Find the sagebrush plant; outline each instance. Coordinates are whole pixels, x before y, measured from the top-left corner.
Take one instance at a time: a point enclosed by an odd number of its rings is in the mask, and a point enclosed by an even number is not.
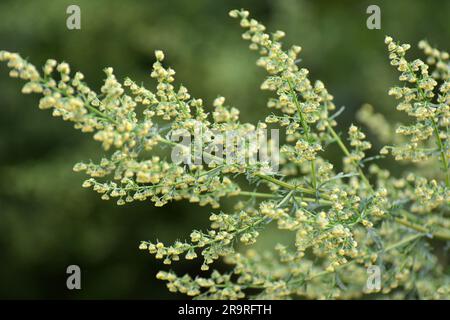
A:
[[[41,72],[16,53],[0,51],[0,61],[7,61],[11,76],[27,80],[22,93],[41,93],[40,109],[52,109],[53,115],[75,123],[75,128],[92,134],[106,152],[100,162],[82,162],[75,165],[74,171],[83,171],[91,177],[82,184],[102,194],[102,199],[116,198],[119,205],[138,200],[150,200],[157,206],[181,199],[218,208],[223,197],[238,199],[233,212],[215,212],[210,215],[211,227],[206,231],[193,230],[188,241],[177,241],[171,245],[144,240],[138,248],[148,251],[168,265],[181,259],[202,259],[202,276],[178,275],[171,271],[159,271],[157,278],[167,281],[168,290],[203,299],[267,298],[272,299],[307,298],[359,298],[366,297],[439,299],[450,298],[450,279],[445,259],[446,241],[450,241],[449,100],[449,54],[431,47],[425,40],[418,44],[428,58],[425,62],[418,59],[411,61],[405,56],[410,45],[397,43],[390,37],[386,37],[390,61],[400,72],[401,86],[390,89],[389,93],[400,101],[396,108],[410,115],[410,124],[398,126],[394,135],[388,122],[368,104],[357,113],[358,120],[367,125],[386,146],[381,149],[379,157],[366,157],[366,151],[372,147],[359,127],[351,125],[346,139],[335,131],[337,112],[333,99],[321,81],[311,81],[307,70],[298,59],[301,47],[295,45],[287,49],[282,46],[283,32],[266,33],[266,28],[243,10],[232,10],[230,16],[238,19],[245,30],[243,37],[260,56],[256,64],[269,72],[260,89],[275,92],[267,104],[273,111],[264,121],[254,125],[240,122],[238,109],[226,105],[223,96],[215,99],[212,109],[206,109],[201,99],[191,97],[186,87],[174,85],[175,71],[163,65],[164,53],[157,49],[151,75],[157,82],[156,91],[152,92],[128,78],[121,83],[115,78],[112,67],[105,69],[106,79],[99,95],[89,88],[80,72],[71,75],[69,64],[49,59]],[[280,148],[280,171],[272,173],[266,162],[246,163],[227,163],[213,153],[215,147],[224,141],[206,138],[207,151],[202,156],[214,160],[199,164],[175,163],[165,158],[164,146],[179,146],[169,138],[181,129],[194,133],[199,124],[202,133],[248,132],[274,126],[284,131],[286,142]],[[245,247],[254,244],[270,224],[290,234],[286,239],[263,251]],[[401,162],[426,163],[427,172],[412,164],[404,175],[392,174],[374,162],[390,153]],[[326,147],[335,142],[342,152],[342,172],[336,172],[333,164],[324,157]],[[367,267],[378,265],[381,271],[381,287],[367,286]],[[228,271],[209,270],[220,257],[229,265]],[[239,186],[237,176],[246,177],[247,187]],[[234,145],[225,152],[237,152],[238,146]],[[186,148],[185,152],[193,152],[194,148]]]

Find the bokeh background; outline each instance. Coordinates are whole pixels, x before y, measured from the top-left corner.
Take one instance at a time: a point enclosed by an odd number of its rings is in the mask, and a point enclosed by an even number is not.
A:
[[[387,94],[388,87],[396,83],[396,74],[389,65],[383,40],[386,33],[414,46],[421,38],[448,51],[450,1],[397,0],[393,1],[258,0],[250,1],[218,0],[126,0],[65,1],[59,0],[1,0],[0,5],[0,49],[18,52],[40,66],[49,57],[69,62],[74,70],[81,70],[93,89],[101,86],[104,66],[113,66],[119,79],[129,76],[140,82],[148,82],[154,49],[164,49],[167,61],[177,72],[177,79],[189,88],[193,95],[210,103],[218,95],[224,95],[229,103],[241,109],[243,121],[255,122],[264,118],[267,94],[258,91],[265,72],[254,65],[256,54],[247,49],[248,44],[240,39],[241,30],[228,15],[229,9],[245,7],[272,30],[281,29],[287,32],[286,42],[303,46],[302,63],[311,70],[312,79],[322,79],[335,97],[336,105],[347,107],[340,120],[342,130],[355,120],[355,111],[367,101],[394,121],[402,120],[394,111],[394,102]],[[20,95],[21,82],[8,77],[6,66],[0,65],[0,298],[58,298],[63,299],[86,298],[180,298],[167,292],[163,283],[155,279],[155,274],[163,265],[137,248],[140,240],[157,238],[166,241],[187,237],[192,229],[205,227],[210,209],[193,206],[185,202],[170,204],[162,208],[155,208],[149,203],[135,203],[122,207],[100,200],[96,193],[80,187],[85,176],[71,171],[73,163],[98,156],[99,145],[64,122],[37,108],[38,97]],[[66,267],[73,263],[82,268],[82,290],[66,290]],[[81,7],[81,30],[67,30],[66,25],[66,7],[75,3]],[[372,3],[381,7],[381,30],[367,30],[366,25],[366,9]],[[194,263],[181,263],[173,268],[179,272],[195,273],[199,266]]]

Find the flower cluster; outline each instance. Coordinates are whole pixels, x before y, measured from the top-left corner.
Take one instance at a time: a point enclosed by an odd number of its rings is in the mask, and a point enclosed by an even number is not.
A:
[[[357,115],[357,119],[373,131],[382,143],[392,143],[379,151],[383,156],[390,153],[398,160],[417,162],[425,160],[432,164],[429,168],[414,167],[414,172],[392,173],[372,161],[381,157],[365,157],[371,146],[360,128],[351,124],[345,140],[335,129],[340,111],[333,113],[336,107],[323,82],[310,80],[309,71],[298,63],[301,47],[295,45],[285,50],[281,41],[285,34],[281,31],[268,33],[264,25],[249,16],[248,10],[232,10],[230,16],[239,20],[244,30],[243,37],[258,54],[257,64],[269,73],[260,88],[274,92],[266,104],[273,111],[259,124],[241,123],[238,108],[227,105],[224,97],[218,96],[208,108],[201,99],[192,97],[186,87],[176,84],[174,70],[164,65],[165,54],[157,49],[150,76],[157,81],[156,90],[152,91],[128,78],[121,82],[115,78],[112,67],[105,69],[106,78],[99,95],[89,88],[80,72],[72,74],[68,63],[47,60],[41,73],[17,54],[0,51],[0,61],[7,61],[11,76],[27,80],[22,92],[43,94],[38,107],[52,110],[53,114],[73,123],[77,129],[93,134],[94,139],[100,142],[105,153],[98,162],[79,162],[73,170],[84,172],[90,177],[82,184],[100,193],[105,200],[115,198],[119,205],[138,200],[150,200],[157,206],[182,199],[216,208],[220,207],[222,198],[237,197],[238,201],[231,212],[211,213],[208,231],[194,230],[187,241],[176,241],[171,245],[156,241],[142,241],[139,248],[162,260],[165,266],[181,260],[203,259],[199,276],[179,275],[173,271],[160,271],[156,277],[167,282],[168,290],[203,299],[267,298],[272,299],[308,298],[360,298],[370,295],[394,298],[449,298],[450,278],[428,239],[450,241],[449,98],[449,54],[433,48],[425,41],[419,43],[428,60],[407,60],[409,45],[396,43],[391,37],[385,37],[391,64],[398,69],[403,87],[393,87],[388,93],[400,101],[396,107],[411,117],[411,123],[398,126],[394,135],[388,122],[368,104]],[[256,157],[257,147],[241,137],[256,136],[268,127],[275,127],[285,133],[279,156],[280,168],[275,172],[266,160]],[[325,150],[335,143],[342,153],[343,172],[336,171],[340,166],[327,159]],[[367,286],[367,267],[377,266],[381,271],[379,289]],[[215,262],[221,258],[230,268],[225,271],[214,270]],[[280,238],[272,248],[264,241],[267,233]],[[227,157],[253,160],[229,162]],[[267,149],[276,143],[269,140],[263,147]],[[252,246],[261,239],[265,247]],[[166,147],[172,147],[171,161]],[[236,139],[227,139],[231,132]]]
[[[385,42],[388,47],[391,64],[397,68],[401,73],[399,80],[406,83],[404,87],[394,87],[389,90],[389,94],[400,100],[397,109],[405,112],[414,119],[412,124],[402,125],[397,128],[396,133],[408,137],[409,142],[399,146],[392,147],[392,153],[397,160],[424,161],[434,157],[436,153],[440,154],[443,168],[446,172],[446,184],[450,186],[448,159],[448,137],[449,101],[448,92],[450,88],[449,84],[448,63],[448,53],[433,50],[426,42],[422,42],[418,45],[429,55],[428,61],[437,66],[430,76],[429,65],[421,60],[407,61],[406,54],[411,45],[406,44],[396,44],[391,37],[386,37]]]
[[[359,166],[360,162],[364,159],[365,155],[365,151],[371,148],[370,142],[363,140],[366,138],[365,134],[354,125],[351,125],[348,131],[350,145],[352,148],[352,152],[348,156],[344,158],[345,171],[350,172],[355,170],[354,166]]]

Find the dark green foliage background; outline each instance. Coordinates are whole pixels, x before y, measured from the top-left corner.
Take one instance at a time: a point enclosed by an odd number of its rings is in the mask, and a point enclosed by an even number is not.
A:
[[[168,62],[177,72],[177,79],[189,88],[194,96],[203,98],[209,105],[218,94],[224,95],[229,103],[241,109],[243,121],[255,122],[264,118],[267,94],[259,92],[259,85],[265,74],[254,65],[256,55],[240,37],[241,30],[228,15],[229,9],[245,7],[272,30],[279,29],[287,31],[287,44],[297,43],[303,47],[302,61],[311,71],[312,79],[322,79],[336,99],[336,105],[347,107],[340,119],[343,131],[354,119],[355,110],[367,101],[394,121],[402,119],[394,111],[394,102],[387,94],[388,87],[396,81],[396,74],[389,65],[383,40],[385,33],[414,46],[421,38],[448,51],[450,1],[323,1],[279,0],[275,1],[173,0],[121,1],[117,0],[73,1],[49,0],[44,1],[2,0],[0,4],[0,49],[19,52],[37,65],[42,65],[48,57],[69,62],[74,70],[82,71],[91,87],[98,89],[101,84],[104,66],[113,66],[119,79],[127,76],[152,86],[149,75],[155,49],[164,49]],[[88,136],[72,129],[71,125],[55,119],[37,108],[38,97],[20,95],[21,82],[7,77],[7,67],[0,65],[0,298],[177,298],[167,292],[163,283],[153,277],[162,264],[137,249],[140,240],[157,238],[170,242],[189,235],[190,229],[206,227],[209,208],[199,208],[184,202],[156,208],[149,203],[136,203],[118,208],[114,202],[103,202],[94,192],[80,188],[85,176],[71,172],[74,162],[98,157],[99,145]],[[66,266],[77,263],[82,269],[82,291],[70,291],[65,288]],[[66,28],[66,7],[74,3],[81,7],[82,30],[70,31]],[[367,30],[365,9],[371,4],[379,4],[382,15],[382,30]],[[199,266],[194,263],[182,263],[174,267],[176,271],[195,273]],[[380,149],[376,142],[373,149]]]

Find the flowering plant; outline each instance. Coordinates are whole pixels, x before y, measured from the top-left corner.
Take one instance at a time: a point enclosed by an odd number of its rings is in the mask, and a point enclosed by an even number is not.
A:
[[[18,54],[0,51],[0,61],[7,61],[11,76],[26,80],[22,93],[42,93],[38,108],[52,110],[53,115],[74,123],[75,128],[93,135],[102,145],[106,155],[98,162],[80,162],[73,168],[90,176],[82,185],[98,192],[104,200],[115,198],[120,206],[128,202],[150,200],[158,207],[175,200],[184,200],[219,209],[222,198],[237,197],[233,213],[215,212],[209,218],[211,225],[208,231],[193,230],[188,241],[177,241],[171,245],[143,240],[138,248],[148,251],[167,265],[182,258],[190,260],[200,257],[205,276],[178,275],[171,271],[159,271],[157,278],[167,281],[168,290],[198,298],[221,299],[252,298],[286,299],[291,298],[359,298],[370,294],[396,298],[450,298],[450,280],[446,267],[439,257],[435,241],[450,241],[449,102],[449,54],[431,47],[425,40],[418,44],[427,57],[426,62],[418,59],[411,61],[405,57],[410,45],[397,43],[390,37],[386,37],[390,62],[399,72],[403,86],[392,88],[388,93],[400,101],[396,108],[412,117],[410,124],[398,126],[394,136],[388,122],[367,104],[356,115],[386,146],[380,150],[380,158],[392,153],[395,160],[426,163],[431,170],[425,171],[416,166],[411,173],[395,176],[366,156],[366,151],[372,147],[359,127],[351,125],[346,139],[335,130],[338,111],[322,81],[310,81],[308,70],[299,64],[300,46],[284,48],[281,41],[285,32],[267,33],[264,25],[251,18],[246,10],[232,10],[230,16],[238,19],[245,30],[243,37],[260,56],[256,63],[269,73],[260,88],[275,92],[266,105],[274,111],[257,125],[239,121],[239,110],[226,104],[222,96],[214,100],[212,111],[205,108],[202,100],[192,97],[184,86],[174,84],[175,71],[163,65],[164,53],[157,49],[151,75],[157,82],[156,92],[151,91],[128,78],[119,83],[110,67],[105,69],[106,79],[98,94],[88,87],[81,72],[72,73],[68,64],[49,59],[41,72]],[[256,147],[264,148],[279,165],[274,169],[267,157],[255,157],[256,150],[252,143],[241,139],[224,139],[231,131],[235,137],[250,136],[254,138],[269,127],[280,128],[286,137],[278,152],[274,138]],[[260,235],[273,227],[284,232],[273,248],[242,249],[256,243]],[[326,147],[336,142],[342,153],[342,172],[337,172],[325,153]],[[230,266],[228,271],[208,270],[219,257]],[[378,284],[369,282],[367,270],[378,270]],[[181,136],[189,138],[200,134],[202,139],[179,144],[176,140]],[[249,158],[253,161],[225,161],[223,156],[233,159]],[[172,147],[172,162],[165,146]],[[245,186],[238,176],[245,176]]]

